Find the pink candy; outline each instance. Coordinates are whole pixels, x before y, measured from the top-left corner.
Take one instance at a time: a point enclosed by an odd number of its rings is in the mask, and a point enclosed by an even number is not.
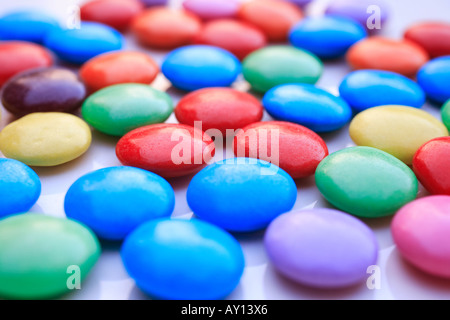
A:
[[[197,15],[201,18],[205,20],[217,19],[222,18],[231,18],[235,17],[239,8],[239,2],[236,0],[185,0],[183,3],[184,8],[188,11]]]

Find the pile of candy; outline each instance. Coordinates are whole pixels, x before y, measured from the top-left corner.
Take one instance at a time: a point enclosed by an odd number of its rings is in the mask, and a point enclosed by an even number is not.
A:
[[[425,273],[450,279],[450,136],[450,24],[434,22],[411,26],[400,41],[375,35],[368,22],[367,8],[376,2],[382,24],[389,18],[384,1],[334,0],[323,16],[304,16],[309,0],[184,0],[182,9],[167,8],[165,0],[92,0],[81,6],[81,28],[63,29],[55,19],[38,11],[13,12],[0,18],[0,81],[2,106],[16,118],[0,131],[0,150],[6,158],[0,158],[0,298],[53,298],[68,292],[67,268],[79,266],[83,280],[96,263],[102,250],[98,239],[122,241],[121,254],[124,266],[139,288],[150,296],[162,299],[223,299],[238,286],[246,264],[240,244],[230,233],[265,230],[264,245],[271,264],[286,278],[306,286],[327,289],[348,287],[366,281],[368,267],[377,264],[379,248],[375,235],[359,218],[377,218],[395,215],[391,227],[395,243],[406,260]],[[41,180],[29,166],[56,166],[75,160],[89,149],[92,139],[91,128],[119,139],[115,153],[123,166],[104,168],[78,178],[66,193],[64,207],[67,220],[28,212],[41,196]],[[295,180],[314,176],[318,190],[335,209],[313,209],[291,212],[298,197]],[[323,71],[325,61],[344,57],[353,70],[339,85],[339,97],[315,86]],[[187,203],[198,219],[186,220],[170,219],[175,207],[175,193],[167,178],[174,178],[193,175],[187,191]],[[320,134],[337,131],[350,123],[349,133],[356,146],[331,153]],[[170,51],[160,66],[144,52],[125,51],[122,32],[129,32],[142,46]],[[176,89],[188,92],[175,107],[169,94],[149,86],[161,72]],[[212,163],[215,154],[231,136],[236,157]],[[442,122],[421,109],[427,99],[442,109]],[[248,93],[229,88],[242,75],[253,89]],[[53,64],[57,61],[79,66],[79,73]],[[416,200],[420,181],[431,195]],[[179,124],[164,123],[174,113]],[[262,121],[264,110],[276,121]]]

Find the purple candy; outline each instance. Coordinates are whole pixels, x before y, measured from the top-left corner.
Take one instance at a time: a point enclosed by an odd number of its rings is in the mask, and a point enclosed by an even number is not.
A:
[[[140,0],[144,5],[148,7],[151,6],[163,6],[167,5],[168,0]]]
[[[183,3],[183,7],[188,11],[197,15],[201,18],[205,20],[217,19],[224,18],[232,18],[236,16],[239,9],[240,3],[236,0],[185,0]]]
[[[289,278],[304,285],[320,288],[339,288],[354,285],[365,281],[371,275],[367,273],[368,267],[376,264],[378,255],[378,245],[374,234],[366,225],[356,218],[340,211],[331,209],[313,209],[284,214],[275,219],[268,228],[264,240],[267,253],[271,262],[280,273]]]
[[[293,3],[294,4],[298,5],[299,7],[303,7],[310,3],[311,2],[313,1],[311,0],[288,0],[288,1]]]

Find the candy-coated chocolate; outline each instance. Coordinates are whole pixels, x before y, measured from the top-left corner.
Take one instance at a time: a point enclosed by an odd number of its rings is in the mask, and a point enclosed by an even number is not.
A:
[[[319,79],[323,70],[323,64],[316,56],[303,50],[288,46],[272,46],[260,49],[250,54],[243,62],[243,77],[249,82],[253,89],[259,92],[265,92],[278,85],[296,83],[304,83],[315,84]]]
[[[328,149],[326,144],[320,136],[303,126],[288,122],[267,121],[252,124],[243,128],[243,131],[237,134],[234,141],[234,151],[237,157],[253,157],[268,161],[277,157],[276,165],[287,172],[293,179],[301,178],[313,175],[318,165],[328,154]]]
[[[317,187],[324,197],[333,205],[339,209],[354,215],[367,218],[377,218],[391,215],[404,205],[416,198],[418,190],[418,182],[412,170],[399,160],[387,153],[377,149],[368,147],[351,147],[333,153],[324,159],[319,165],[315,173]]]
[[[396,40],[380,37],[373,37],[362,40],[351,47],[347,54],[347,60],[351,67],[356,70],[363,69],[376,69],[390,71],[398,73],[408,77],[414,77],[419,69],[429,60],[429,56],[425,50],[413,42],[408,40]]]
[[[450,55],[431,60],[420,69],[417,75],[417,80],[419,84],[426,93],[429,98],[433,101],[439,103],[443,103],[450,99],[450,86],[448,85],[450,82]]]
[[[0,69],[0,87],[2,87],[5,82],[15,75],[23,71],[30,69],[42,67],[50,67],[53,63],[53,59],[50,53],[44,48],[38,45],[32,43],[17,41],[6,41],[0,43],[0,65],[2,66]]]
[[[41,183],[39,178],[33,170],[21,162],[11,159],[0,159],[0,194],[2,195],[0,199],[0,220],[6,216],[14,214],[27,212],[35,204],[39,197],[41,192]]]
[[[228,233],[210,224],[197,220],[186,221],[180,220],[162,219],[148,222],[139,227],[126,238],[121,250],[121,256],[126,269],[139,288],[152,297],[170,300],[204,300],[223,299],[233,291],[238,284],[243,273],[245,263],[243,253],[239,243]]]
[[[450,55],[450,24],[443,22],[427,22],[414,25],[407,29],[404,35],[405,39],[415,42],[427,51],[431,58],[437,58],[435,57]]]
[[[450,137],[440,137],[432,140],[424,144],[416,153],[413,160],[413,169],[417,177],[424,187],[432,194],[437,194],[450,195],[450,171],[445,168],[450,168]]]
[[[293,180],[285,171],[274,165],[262,160],[246,158],[232,158],[211,164],[194,176],[189,185],[187,192],[187,201],[190,208],[198,218],[205,220],[227,230],[237,232],[251,232],[265,228],[274,219],[281,214],[290,211],[294,205],[297,197],[297,189]]]
[[[168,2],[168,0],[140,0],[144,5],[148,7],[157,6],[163,6],[167,4]]]
[[[263,32],[251,25],[240,21],[229,19],[222,19],[206,23],[195,39],[194,42],[198,44],[205,44],[220,47],[229,51],[242,60],[249,54],[254,51],[264,47],[267,45],[267,39]]]
[[[298,7],[291,3],[285,1],[271,0],[253,0],[242,3],[237,16],[242,20],[255,26],[262,30],[270,41],[275,42],[283,42],[287,40],[289,31],[293,25],[303,18],[303,13]]]
[[[372,230],[358,219],[338,210],[328,209],[311,209],[284,214],[273,221],[267,229],[264,240],[265,248],[271,262],[279,272],[294,281],[307,286],[326,289],[335,288],[341,288],[363,283],[367,280],[367,271],[369,267],[376,264],[378,255],[378,243]]]
[[[376,27],[383,28],[386,21],[389,17],[389,8],[385,0],[334,0],[329,2],[325,12],[327,14],[343,16],[354,19],[371,31],[377,31]],[[377,22],[379,22],[379,26],[377,26]]]
[[[63,29],[51,31],[46,37],[44,42],[46,47],[52,50],[61,59],[70,63],[77,64],[82,64],[94,57],[100,54],[121,49],[123,40],[121,34],[114,29],[106,25],[94,22],[82,22],[79,29]]]
[[[176,10],[169,8],[159,7],[146,10],[135,18],[132,23],[132,31],[141,44],[152,47],[162,49],[171,49],[190,44],[200,31],[201,27],[201,22],[199,18],[193,14],[182,10]]]
[[[166,78],[171,82],[173,86],[179,89],[187,91],[191,91],[209,87],[229,87],[236,79],[241,71],[241,65],[239,60],[231,53],[223,49],[217,47],[205,45],[193,45],[180,48],[170,52],[164,61],[161,69]]]
[[[40,214],[29,213],[21,215],[13,216],[0,221],[0,278],[0,297],[14,299],[47,299],[54,298],[69,292],[71,287],[76,285],[78,281],[85,279],[99,258],[101,250],[98,240],[92,232],[84,226],[74,221],[63,218],[57,218]]]
[[[165,178],[185,176],[196,172],[200,170],[211,160],[214,155],[215,150],[214,143],[211,138],[200,130],[190,126],[179,124],[158,124],[147,126],[133,130],[123,137],[118,143],[116,149],[117,156],[123,165],[131,166],[141,168],[155,173]]]
[[[91,132],[89,126],[81,119],[71,114],[54,112],[49,112],[45,113],[32,113],[9,124],[0,133],[0,150],[6,157],[18,160],[30,166],[54,166],[68,162],[77,158],[86,152],[91,143]]]
[[[384,151],[396,157],[408,165],[412,164],[413,157],[417,150],[426,142],[437,137],[448,136],[448,131],[444,125],[437,119],[425,111],[411,107],[401,106],[381,106],[366,110],[357,115],[351,122],[349,131],[352,139],[357,145],[373,147]]]
[[[286,0],[302,8],[311,2],[313,1],[311,0]]]
[[[233,18],[236,16],[240,6],[239,0],[183,0],[183,8],[192,13],[205,20],[227,18]]]
[[[231,130],[234,135],[234,131],[250,124],[261,120],[263,115],[263,108],[259,100],[247,93],[238,91],[230,88],[207,88],[192,92],[181,99],[175,109],[175,114],[179,122],[188,125],[194,126],[196,121],[201,121],[202,130],[216,129],[221,131],[222,135],[227,135],[227,130]]]
[[[82,109],[82,115],[86,122],[98,130],[109,135],[122,136],[130,131],[143,126],[158,123],[162,123],[167,120],[173,111],[173,104],[170,96],[149,86],[140,84],[122,84],[108,87],[101,90],[88,97],[84,103]]]
[[[133,18],[143,10],[143,4],[138,0],[91,0],[80,7],[80,15],[82,21],[92,21],[102,23],[110,26],[118,30],[126,30],[129,26]]]
[[[321,58],[328,59],[337,58],[344,55],[351,46],[357,42],[367,37],[367,33],[363,26],[354,20],[345,17],[335,16],[323,16],[321,17],[309,17],[302,20],[293,27],[290,32],[289,39],[292,44],[297,47],[311,52]]]
[[[267,112],[275,119],[292,122],[302,125],[316,132],[330,132],[341,128],[351,120],[352,115],[352,111],[349,105],[342,99],[331,94],[324,90],[308,84],[288,84],[277,86],[266,93],[263,99],[263,105]]]
[[[339,88],[340,97],[347,101],[354,110],[358,112],[377,106],[388,105],[402,105],[420,108],[425,102],[426,98],[424,92],[417,83],[406,77],[396,73],[380,70],[358,70],[346,75]]]
[[[86,96],[86,88],[79,78],[77,74],[67,69],[54,67],[55,68],[42,68],[30,70],[19,74],[12,78],[5,84],[1,93],[1,100],[3,105],[8,111],[17,116],[21,116],[35,112],[70,112],[74,111],[80,107]]]
[[[391,227],[393,238],[398,250],[407,261],[425,273],[444,278],[450,278],[450,243],[446,240],[448,237],[448,231],[450,227],[450,196],[445,196],[441,195],[422,198],[408,204],[398,211],[393,220]]]
[[[448,100],[442,107],[441,111],[442,119],[442,120],[444,124],[450,132],[450,100]]]

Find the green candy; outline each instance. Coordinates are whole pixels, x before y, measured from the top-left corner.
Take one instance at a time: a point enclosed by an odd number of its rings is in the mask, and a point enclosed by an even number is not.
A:
[[[450,100],[448,100],[443,106],[441,110],[442,119],[444,124],[450,132]]]
[[[317,187],[325,198],[333,205],[339,209],[359,217],[370,218],[377,218],[392,215],[403,206],[416,198],[418,190],[418,182],[412,170],[398,159],[383,151],[368,147],[352,147],[334,153],[325,158],[318,167],[315,175]]]
[[[87,98],[82,107],[82,115],[86,122],[96,129],[104,133],[115,136],[122,136],[131,131],[139,127],[147,125],[165,122],[169,117],[173,111],[173,103],[169,95],[163,92],[157,90],[147,85],[139,84],[121,84],[108,87],[98,91]]]
[[[4,298],[19,299],[40,299],[53,298],[68,292],[76,286],[78,280],[83,281],[100,256],[100,245],[95,235],[88,229],[75,221],[38,214],[27,213],[0,220],[0,296]]]
[[[293,83],[300,83],[315,84],[319,79],[323,70],[323,64],[315,55],[303,50],[289,46],[271,46],[256,51],[249,55],[243,62],[243,76],[251,85],[254,90],[263,93],[278,85]]]

